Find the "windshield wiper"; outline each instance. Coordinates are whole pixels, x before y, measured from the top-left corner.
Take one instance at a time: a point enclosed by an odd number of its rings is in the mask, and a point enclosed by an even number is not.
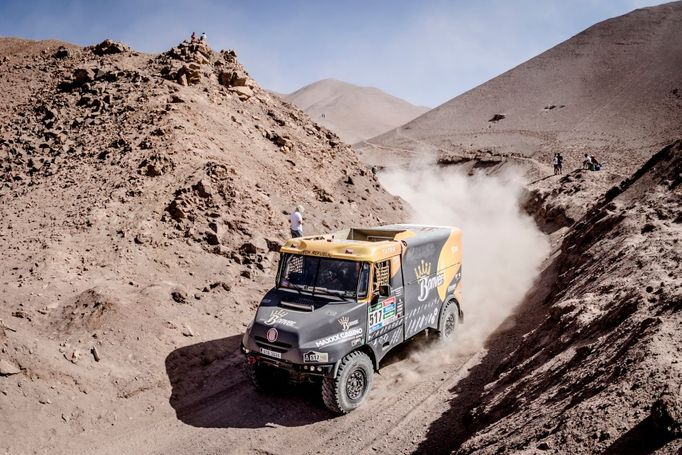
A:
[[[315,290],[318,291],[318,290],[330,295],[346,298],[354,297],[352,295],[348,295],[348,291],[339,290],[333,289],[329,289],[318,287],[316,287]]]

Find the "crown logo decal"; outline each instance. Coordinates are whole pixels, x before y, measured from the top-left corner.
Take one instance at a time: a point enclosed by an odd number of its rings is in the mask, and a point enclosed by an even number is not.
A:
[[[421,278],[429,276],[431,273],[431,263],[427,263],[422,258],[420,265],[415,268],[415,274],[417,279],[421,279]]]

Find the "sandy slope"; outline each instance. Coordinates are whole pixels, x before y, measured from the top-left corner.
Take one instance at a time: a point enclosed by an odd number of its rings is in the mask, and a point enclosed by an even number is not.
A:
[[[286,96],[287,99],[304,111],[316,121],[335,132],[346,142],[352,144],[376,136],[405,123],[428,111],[426,107],[416,106],[373,87],[362,87],[333,79],[325,79],[306,86]]]
[[[597,24],[570,39],[505,73],[451,100],[420,117],[392,131],[367,141],[362,150],[365,161],[379,162],[384,150],[431,151],[468,157],[480,150],[489,151],[494,155],[534,156],[538,161],[550,163],[553,152],[562,151],[570,167],[576,165],[585,152],[595,153],[617,172],[632,173],[653,153],[676,138],[682,127],[682,74],[679,70],[682,65],[682,1],[641,9]]]
[[[0,450],[18,454],[37,451],[69,452],[108,447],[108,437],[118,437],[118,430],[145,419],[158,423],[164,416],[176,421],[170,397],[176,379],[166,365],[180,347],[231,336],[230,350],[253,314],[254,304],[271,284],[278,245],[288,236],[288,213],[297,202],[305,205],[306,232],[313,233],[348,225],[398,221],[402,210],[400,202],[382,189],[375,178],[334,134],[311,121],[307,115],[257,86],[230,52],[218,53],[205,48],[189,53],[186,46],[159,56],[137,53],[122,47],[119,53],[96,55],[94,48],[58,50],[59,43],[1,39],[0,44],[0,296],[0,360],[5,371],[0,376]],[[223,351],[198,352],[186,360],[184,376],[193,377],[189,364],[201,370],[223,360]],[[135,452],[154,449],[141,444]],[[182,66],[199,68],[186,73]]]

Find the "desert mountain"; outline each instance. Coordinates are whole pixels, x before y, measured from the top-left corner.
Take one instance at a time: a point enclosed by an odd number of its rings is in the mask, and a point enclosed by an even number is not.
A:
[[[633,172],[658,150],[678,137],[682,127],[682,39],[682,1],[636,10],[628,14],[598,23],[568,40],[497,77],[453,99],[406,124],[378,137],[369,139],[363,147],[364,159],[368,161],[380,160],[383,149],[402,150],[409,155],[418,152],[446,154],[448,158],[482,156],[499,161],[502,155],[523,162],[528,155],[550,165],[553,152],[563,152],[568,166],[577,167],[584,153],[593,153],[602,158],[610,167]]]
[[[379,135],[411,120],[428,111],[427,107],[415,106],[406,101],[388,94],[376,88],[370,87],[362,87],[333,79],[325,79],[306,86],[286,96],[287,99],[304,111],[313,119],[336,133],[347,143],[355,143]]]
[[[0,451],[14,453],[55,450],[61,453],[92,452],[107,445],[98,440],[103,429],[118,426],[129,435],[144,418],[155,425],[166,416],[179,423],[168,400],[173,382],[173,402],[179,408],[199,390],[194,367],[213,365],[222,380],[245,382],[239,368],[239,336],[252,317],[254,305],[272,284],[279,245],[288,237],[288,214],[296,204],[304,204],[307,234],[358,224],[399,221],[401,212],[400,202],[384,190],[346,144],[295,107],[260,88],[230,51],[216,52],[206,45],[184,42],[160,56],[139,53],[111,40],[86,48],[51,41],[39,42],[2,38],[0,46],[0,292]],[[192,355],[168,355],[191,339],[228,340],[200,348]]]

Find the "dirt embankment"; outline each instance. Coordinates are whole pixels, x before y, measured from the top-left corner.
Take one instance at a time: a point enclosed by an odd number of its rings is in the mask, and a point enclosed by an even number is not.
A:
[[[539,220],[558,206],[567,205],[570,211],[560,217],[551,216],[545,225],[560,245],[519,311],[487,341],[487,354],[451,392],[455,394],[449,410],[433,423],[419,449],[425,452],[490,453],[530,452],[565,453],[678,453],[682,445],[682,315],[682,253],[682,142],[678,141],[658,152],[629,178],[603,192],[597,190],[604,182],[585,183],[587,179],[599,178],[594,172],[577,170],[560,179],[555,186],[547,184],[539,196],[548,202],[537,216]],[[579,196],[582,190],[598,200],[587,209],[586,198]],[[574,206],[566,195],[577,195]]]

